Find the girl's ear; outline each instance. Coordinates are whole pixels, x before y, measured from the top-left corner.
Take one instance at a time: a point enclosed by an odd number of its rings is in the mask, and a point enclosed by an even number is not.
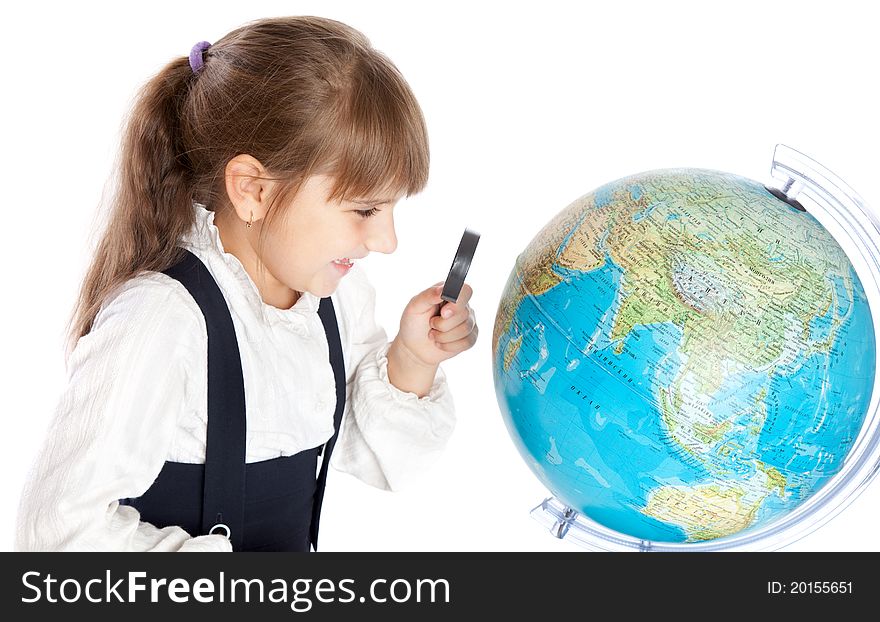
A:
[[[225,186],[228,197],[239,218],[246,222],[250,220],[253,213],[253,220],[260,220],[265,216],[268,209],[268,199],[275,182],[267,179],[267,170],[256,158],[247,154],[240,154],[229,160],[225,168]]]

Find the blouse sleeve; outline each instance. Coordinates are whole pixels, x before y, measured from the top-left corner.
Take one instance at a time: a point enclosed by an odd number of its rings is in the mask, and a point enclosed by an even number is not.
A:
[[[347,276],[353,278],[346,296],[340,296],[338,313],[342,318],[348,337],[346,346],[347,404],[340,435],[332,454],[331,463],[336,469],[349,473],[375,487],[388,490],[399,490],[406,487],[428,469],[437,460],[451,435],[455,424],[454,404],[442,369],[438,369],[433,385],[426,396],[419,398],[416,394],[400,390],[389,381],[387,369],[387,352],[390,345],[385,330],[375,322],[375,291],[358,265]]]
[[[179,526],[160,528],[141,520],[135,508],[117,503],[120,498],[139,497],[151,486],[163,466],[176,429],[177,415],[186,405],[187,375],[202,371],[204,321],[194,301],[182,285],[163,274],[151,273],[127,281],[98,314],[91,332],[80,338],[68,362],[68,383],[49,426],[47,438],[25,484],[19,508],[15,544],[16,550],[229,551],[232,544],[221,534],[192,537]]]

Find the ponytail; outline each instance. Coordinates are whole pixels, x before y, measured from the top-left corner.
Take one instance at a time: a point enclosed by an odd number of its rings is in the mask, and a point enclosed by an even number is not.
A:
[[[79,337],[88,333],[102,304],[118,286],[144,271],[162,271],[180,259],[182,251],[172,243],[191,228],[194,222],[191,191],[192,173],[188,160],[180,144],[178,133],[180,103],[185,96],[193,73],[186,58],[169,64],[144,87],[130,113],[117,159],[116,189],[110,207],[105,230],[87,271],[68,330],[69,336],[65,356],[69,357]]]

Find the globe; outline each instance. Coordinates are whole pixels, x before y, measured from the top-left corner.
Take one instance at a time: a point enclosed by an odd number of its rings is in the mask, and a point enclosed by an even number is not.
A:
[[[807,211],[757,182],[733,174],[703,169],[669,169],[642,173],[611,182],[569,204],[538,233],[517,260],[502,295],[496,317],[492,345],[495,392],[507,428],[521,456],[544,485],[567,506],[613,534],[658,543],[699,543],[749,532],[797,510],[838,474],[866,419],[876,371],[876,344],[871,312],[862,283],[839,242]]]

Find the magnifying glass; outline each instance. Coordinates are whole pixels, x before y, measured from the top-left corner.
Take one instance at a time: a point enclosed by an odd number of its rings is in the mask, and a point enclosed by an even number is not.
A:
[[[480,234],[472,230],[466,228],[462,237],[442,290],[441,297],[445,302],[441,304],[440,309],[447,302],[455,303],[458,299],[480,238]]]

